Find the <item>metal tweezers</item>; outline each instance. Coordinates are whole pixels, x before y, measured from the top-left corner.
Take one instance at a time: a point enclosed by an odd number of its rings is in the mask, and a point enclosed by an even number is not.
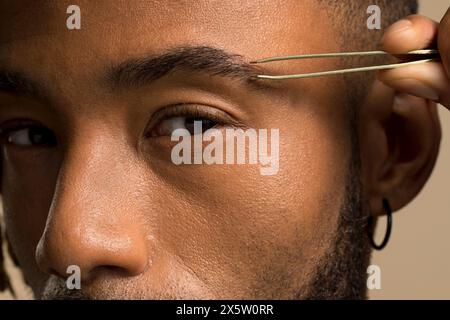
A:
[[[317,72],[300,74],[280,75],[256,75],[256,77],[261,79],[278,80],[308,78],[341,74],[396,68],[440,60],[439,51],[435,49],[424,49],[412,51],[402,54],[396,54],[392,56],[395,56],[407,62],[402,62],[390,64],[370,66],[336,70]],[[280,61],[305,59],[322,58],[347,57],[358,56],[393,55],[383,51],[366,51],[362,52],[327,53],[315,54],[296,55],[272,57],[255,60],[249,63],[258,64]]]

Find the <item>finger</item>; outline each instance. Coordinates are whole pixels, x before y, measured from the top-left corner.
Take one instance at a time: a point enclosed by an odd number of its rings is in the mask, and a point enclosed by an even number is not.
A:
[[[426,17],[418,15],[412,15],[396,22],[387,29],[381,40],[382,49],[391,53],[403,53],[415,50],[432,47],[436,42],[439,24],[436,22]]]
[[[450,109],[450,81],[441,63],[437,62],[427,62],[427,63],[394,69],[384,70],[378,73],[379,80],[396,90],[401,92],[410,94],[438,102]]]

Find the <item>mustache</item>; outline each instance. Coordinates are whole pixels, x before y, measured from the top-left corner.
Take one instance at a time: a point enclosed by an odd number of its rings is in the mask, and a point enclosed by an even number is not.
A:
[[[36,298],[42,300],[131,300],[178,300],[191,299],[196,295],[187,291],[181,293],[173,290],[162,291],[140,288],[126,280],[124,281],[104,280],[94,285],[90,284],[79,289],[70,289],[67,287],[66,280],[52,274],[47,281],[44,287]],[[197,299],[202,299],[199,295]]]
[[[51,276],[48,280],[39,298],[42,300],[96,300],[95,298],[87,293],[82,289],[68,289],[66,282],[62,279],[55,276]]]

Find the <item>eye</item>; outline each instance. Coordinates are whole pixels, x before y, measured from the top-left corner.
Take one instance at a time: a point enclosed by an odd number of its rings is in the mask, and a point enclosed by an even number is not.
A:
[[[215,108],[183,104],[163,109],[154,116],[152,122],[154,124],[146,135],[148,137],[154,137],[171,136],[173,131],[177,129],[184,129],[189,131],[192,136],[197,133],[194,129],[194,125],[201,125],[201,132],[204,132],[209,129],[216,128],[227,125],[234,125],[235,121],[228,115],[226,113]]]
[[[56,137],[52,131],[42,126],[38,125],[21,125],[17,126],[11,126],[7,128],[0,128],[0,135],[2,143],[17,146],[23,147],[44,146],[52,146],[56,145]]]
[[[215,127],[218,123],[213,120],[205,118],[199,117],[172,117],[161,121],[151,132],[151,136],[155,137],[158,136],[170,136],[174,130],[179,129],[185,129],[189,131],[191,135],[194,135],[194,123],[201,124],[202,133],[203,132],[211,128]]]

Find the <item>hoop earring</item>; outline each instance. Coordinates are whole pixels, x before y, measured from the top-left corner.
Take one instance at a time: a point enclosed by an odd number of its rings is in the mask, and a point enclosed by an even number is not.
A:
[[[392,210],[390,206],[389,201],[385,198],[382,199],[384,211],[386,212],[387,218],[387,225],[385,235],[383,241],[379,245],[375,243],[374,239],[373,238],[373,217],[370,215],[368,219],[368,228],[369,228],[368,232],[370,243],[373,248],[377,250],[382,250],[387,244],[389,240],[392,228]]]

